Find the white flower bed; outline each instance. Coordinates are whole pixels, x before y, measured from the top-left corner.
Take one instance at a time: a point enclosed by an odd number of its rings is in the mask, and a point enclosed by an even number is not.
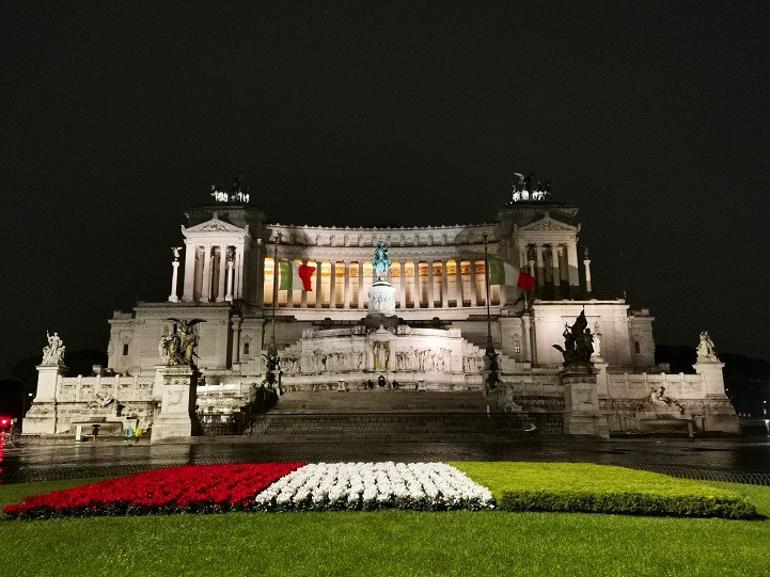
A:
[[[324,510],[396,508],[430,510],[459,509],[486,509],[494,507],[494,500],[489,490],[473,481],[459,470],[445,463],[403,463],[383,462],[379,463],[323,463],[306,465],[275,482],[256,496],[257,506],[265,510],[289,511],[294,510]]]

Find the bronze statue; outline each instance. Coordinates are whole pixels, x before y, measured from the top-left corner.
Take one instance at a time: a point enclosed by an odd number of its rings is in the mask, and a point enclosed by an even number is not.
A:
[[[186,365],[191,367],[195,367],[196,349],[199,341],[199,337],[194,331],[194,325],[207,321],[201,319],[183,320],[172,318],[166,319],[174,323],[170,334],[162,336],[158,346],[160,355],[165,361],[166,366],[175,366]]]
[[[594,351],[593,343],[594,337],[587,325],[584,309],[577,318],[575,322],[572,326],[566,325],[563,333],[564,341],[564,347],[554,344],[553,347],[561,352],[564,358],[564,365],[590,365],[590,359]]]

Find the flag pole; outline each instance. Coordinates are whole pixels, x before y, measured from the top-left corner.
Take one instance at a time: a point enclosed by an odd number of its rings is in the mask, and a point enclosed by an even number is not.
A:
[[[491,349],[494,352],[492,341],[491,328],[490,303],[489,271],[489,261],[487,243],[487,233],[483,234],[485,257],[485,279],[486,301],[487,327],[487,340],[486,347],[488,353]]]
[[[280,243],[281,233],[278,232],[274,242],[274,263],[273,286],[273,290],[271,322],[271,345],[275,351],[276,346],[275,335],[275,326],[276,308],[278,297],[278,277],[280,269],[277,256],[278,244]]]
[[[280,360],[278,356],[275,335],[275,330],[276,310],[278,291],[278,280],[279,268],[277,255],[281,234],[279,232],[274,241],[274,246],[273,257],[274,261],[273,282],[273,293],[271,321],[271,334],[270,341],[267,348],[266,361],[266,374],[263,384],[267,383],[269,387],[280,397],[281,391],[281,381]]]
[[[489,274],[489,259],[487,243],[488,234],[483,233],[485,261],[485,277],[486,299],[487,325],[487,339],[485,355],[486,359],[485,368],[485,394],[491,389],[495,388],[499,379],[498,375],[497,354],[494,348],[491,330],[490,297]]]

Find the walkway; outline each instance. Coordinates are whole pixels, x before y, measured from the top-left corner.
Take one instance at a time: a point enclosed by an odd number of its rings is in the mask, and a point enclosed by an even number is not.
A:
[[[523,460],[536,461],[586,462],[630,466],[696,478],[750,479],[749,474],[764,474],[770,480],[770,438],[689,439],[685,438],[591,439],[549,435],[542,436],[521,434],[508,439],[478,434],[469,439],[459,435],[448,438],[411,438],[405,441],[357,439],[285,437],[271,436],[267,439],[243,437],[195,438],[190,442],[151,445],[144,439],[139,446],[124,446],[120,440],[102,440],[96,445],[66,440],[50,445],[25,443],[21,447],[0,449],[0,483],[118,475],[164,466],[274,460],[321,461],[343,461]]]

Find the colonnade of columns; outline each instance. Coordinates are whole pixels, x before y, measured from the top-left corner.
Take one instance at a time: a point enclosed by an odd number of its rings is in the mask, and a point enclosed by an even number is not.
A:
[[[527,269],[530,275],[535,277],[537,285],[537,293],[543,295],[550,290],[554,298],[566,298],[580,291],[580,285],[578,266],[577,244],[574,240],[566,243],[529,243],[521,247],[520,261],[523,267]]]
[[[182,300],[189,302],[216,302],[231,301],[238,297],[240,281],[237,277],[240,270],[241,252],[236,247],[231,245],[207,244],[188,248],[185,257],[185,274],[184,291]],[[176,302],[176,276],[172,276],[172,291],[168,301]],[[175,273],[179,264],[175,261],[172,265]]]
[[[406,259],[393,259],[390,281],[394,289],[397,309],[420,309],[485,306],[484,268],[484,260],[475,261],[456,259],[426,261]],[[367,308],[368,292],[374,280],[370,261],[327,261],[294,261],[295,266],[304,263],[316,269],[312,277],[312,289],[309,293],[300,289],[279,291],[278,307],[319,308],[362,309]],[[274,266],[273,258],[266,258],[264,270],[264,304],[272,304]],[[492,305],[502,304],[500,287],[493,285],[490,292]]]

